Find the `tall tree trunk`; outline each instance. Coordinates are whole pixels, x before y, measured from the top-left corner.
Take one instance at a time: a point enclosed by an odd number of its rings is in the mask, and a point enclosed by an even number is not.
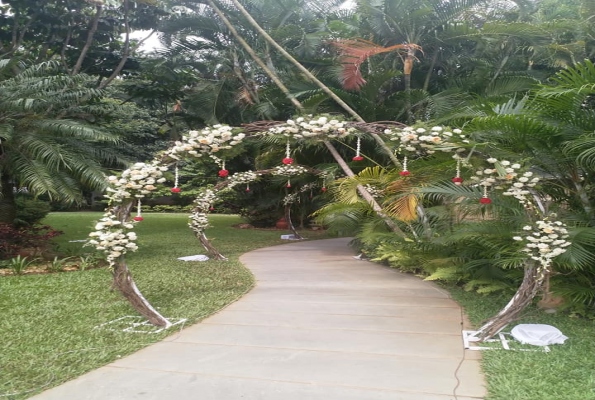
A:
[[[288,227],[296,239],[303,239],[303,238],[297,231],[292,221],[291,214],[291,204],[286,204],[285,207],[284,213],[285,215],[285,219],[288,225]]]
[[[156,310],[144,297],[137,287],[128,268],[124,257],[120,257],[112,269],[113,283],[113,287],[117,289],[128,301],[132,307],[154,325],[167,328],[172,324]],[[124,223],[130,221],[130,215],[133,204],[133,200],[127,200],[119,206],[115,208],[114,212],[120,222]]]
[[[12,226],[16,217],[16,206],[14,194],[13,183],[12,183],[9,175],[4,173],[0,171],[0,185],[1,183],[0,191],[1,195],[0,200],[0,223],[4,223],[8,224]]]
[[[73,76],[79,73],[81,69],[84,60],[91,46],[96,30],[97,32],[98,22],[100,17],[103,9],[103,5],[96,5],[96,12],[92,20],[85,44],[82,49],[77,61],[70,74]]]
[[[411,124],[414,120],[411,101],[411,75],[415,58],[415,49],[409,48],[407,54],[405,58],[404,67],[404,81],[406,96],[405,107],[406,107],[408,123]]]
[[[423,89],[424,91],[428,91],[429,86],[431,79],[432,74],[436,64],[440,49],[438,48],[437,48],[434,53],[432,59],[429,70],[426,75],[424,82]]]

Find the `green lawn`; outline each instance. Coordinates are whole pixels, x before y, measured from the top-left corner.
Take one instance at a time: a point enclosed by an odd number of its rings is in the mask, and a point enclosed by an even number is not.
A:
[[[9,276],[0,278],[0,382],[0,398],[23,399],[129,354],[176,331],[172,330],[159,334],[133,334],[93,328],[99,324],[127,315],[136,315],[129,305],[116,293],[110,291],[110,275],[106,268],[92,270],[39,275]],[[213,227],[206,232],[214,243],[230,260],[226,262],[181,262],[176,257],[205,253],[187,225],[187,214],[147,214],[144,221],[137,225],[140,249],[128,257],[130,267],[137,284],[145,296],[164,316],[172,318],[189,318],[188,324],[196,322],[217,311],[238,298],[253,286],[253,276],[238,261],[239,255],[254,249],[288,242],[280,240],[280,231],[240,230],[230,226],[242,221],[237,216],[212,215]],[[83,251],[80,243],[68,243],[69,240],[85,239],[101,213],[53,213],[44,222],[66,233],[56,239],[62,252],[73,253]],[[325,233],[308,231],[308,238],[321,238]],[[5,396],[16,392],[20,395]]]
[[[487,378],[489,395],[486,400],[595,400],[595,321],[570,317],[565,314],[547,314],[535,308],[530,308],[519,323],[533,323],[553,325],[569,338],[564,345],[550,345],[551,353],[495,350],[483,350],[483,369]],[[484,296],[450,287],[453,298],[461,303],[473,324],[480,326],[481,322],[499,311],[509,299],[509,295],[505,296],[500,295]],[[511,330],[512,326],[505,330]]]

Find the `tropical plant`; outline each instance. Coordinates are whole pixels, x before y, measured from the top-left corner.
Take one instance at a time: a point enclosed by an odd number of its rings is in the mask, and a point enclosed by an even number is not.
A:
[[[83,202],[83,189],[102,190],[106,185],[102,165],[114,165],[122,161],[113,150],[105,145],[117,143],[117,137],[86,122],[96,109],[93,103],[103,95],[102,91],[87,87],[92,78],[83,75],[69,76],[61,72],[58,63],[52,62],[30,65],[13,60],[0,60],[0,175],[2,196],[0,200],[0,221],[12,224],[16,215],[13,188],[25,188],[33,195],[43,195],[52,200],[60,200],[68,202]]]

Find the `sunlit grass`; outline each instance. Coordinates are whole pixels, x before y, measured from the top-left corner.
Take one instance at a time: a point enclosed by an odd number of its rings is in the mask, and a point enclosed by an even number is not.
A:
[[[0,338],[0,395],[7,399],[23,399],[129,354],[176,331],[157,334],[136,334],[94,329],[97,325],[127,315],[136,315],[135,311],[115,292],[110,291],[111,275],[104,269],[37,275],[11,276],[0,278]],[[254,249],[287,242],[280,240],[280,234],[287,232],[236,229],[230,226],[242,221],[236,216],[216,215],[211,218],[214,227],[206,232],[222,253],[229,257],[229,261],[189,262],[177,261],[177,257],[205,253],[187,225],[187,216],[182,214],[147,214],[145,220],[137,226],[140,250],[128,257],[129,265],[138,286],[145,296],[164,316],[172,318],[188,318],[188,324],[194,323],[217,311],[238,298],[253,286],[253,276],[238,261],[239,255]],[[100,213],[56,213],[49,216],[44,222],[66,233],[56,239],[62,252],[72,254],[82,252],[81,243],[69,243],[70,240],[85,239]],[[324,233],[308,231],[308,238],[322,237]],[[21,393],[14,396],[4,396],[10,393]]]

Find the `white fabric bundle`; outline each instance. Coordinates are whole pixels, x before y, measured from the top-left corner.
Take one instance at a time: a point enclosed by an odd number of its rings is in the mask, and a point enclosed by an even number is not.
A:
[[[511,331],[511,335],[518,341],[524,344],[529,344],[537,346],[546,346],[552,344],[563,344],[568,337],[562,334],[562,332],[553,326],[542,324],[521,324],[514,327]]]

